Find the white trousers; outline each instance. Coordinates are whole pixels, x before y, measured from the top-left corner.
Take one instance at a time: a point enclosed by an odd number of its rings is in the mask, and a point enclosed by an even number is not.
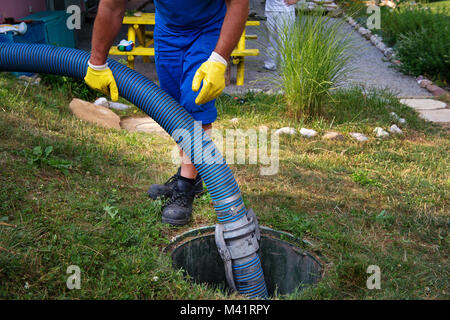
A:
[[[267,22],[266,22],[269,34],[269,42],[267,47],[266,58],[264,62],[266,68],[272,70],[276,70],[276,65],[278,42],[278,36],[282,33],[285,26],[290,28],[295,22],[296,17],[295,14],[295,10],[289,11],[266,11],[265,14],[267,18]]]

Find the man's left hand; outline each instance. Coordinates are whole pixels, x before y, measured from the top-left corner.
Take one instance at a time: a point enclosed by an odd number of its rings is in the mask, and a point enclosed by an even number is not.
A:
[[[196,104],[199,105],[206,103],[216,98],[221,94],[225,87],[225,72],[227,67],[227,63],[225,59],[216,53],[214,51],[208,61],[204,62],[196,72],[192,84],[192,90],[196,93],[199,89],[203,80],[203,85],[201,90],[195,101]]]

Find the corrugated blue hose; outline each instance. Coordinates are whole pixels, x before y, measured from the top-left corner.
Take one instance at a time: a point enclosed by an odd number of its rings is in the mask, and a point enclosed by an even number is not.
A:
[[[190,114],[176,101],[151,81],[137,72],[109,58],[108,63],[114,75],[120,95],[140,108],[165,129],[172,137],[177,136],[177,130],[184,130],[194,137],[193,141],[186,139],[178,139],[177,143],[190,157],[210,193],[218,218],[218,223],[225,224],[235,222],[244,216],[247,212],[238,186],[229,167],[212,141],[201,129],[201,135],[194,135],[194,120]],[[0,43],[0,71],[15,71],[47,73],[83,79],[86,73],[88,60],[91,55],[87,52],[75,49],[36,44]],[[233,275],[237,289],[240,293],[252,298],[264,298],[268,296],[260,259],[258,253],[254,253],[249,256],[232,261]],[[199,145],[205,150],[209,150],[200,163],[194,157],[196,152],[191,152],[192,143]],[[230,214],[231,207],[240,208],[237,212]],[[197,125],[195,130],[199,130]]]

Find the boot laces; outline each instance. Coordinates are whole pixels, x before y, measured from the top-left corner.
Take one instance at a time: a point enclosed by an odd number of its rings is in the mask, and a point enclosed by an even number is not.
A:
[[[169,178],[169,179],[163,184],[167,186],[168,185],[169,185],[177,179],[179,175],[178,174],[177,172],[176,174]]]
[[[189,204],[190,203],[189,198],[189,194],[185,192],[180,192],[177,188],[173,191],[175,191],[172,195],[172,196],[167,202],[165,205],[165,207],[171,205],[171,204],[175,204],[180,206],[183,207],[187,207]]]

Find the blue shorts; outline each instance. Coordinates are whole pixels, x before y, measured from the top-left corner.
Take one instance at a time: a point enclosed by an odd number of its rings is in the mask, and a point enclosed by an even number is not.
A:
[[[217,112],[214,100],[202,105],[196,105],[195,100],[201,89],[197,92],[192,91],[192,83],[195,73],[202,63],[208,60],[216,45],[219,38],[222,22],[222,21],[202,29],[178,30],[171,30],[166,27],[161,27],[155,26],[154,36],[155,40],[155,57],[156,69],[161,87],[187,110],[196,121],[200,121],[204,124],[209,124],[215,121],[217,117]]]

